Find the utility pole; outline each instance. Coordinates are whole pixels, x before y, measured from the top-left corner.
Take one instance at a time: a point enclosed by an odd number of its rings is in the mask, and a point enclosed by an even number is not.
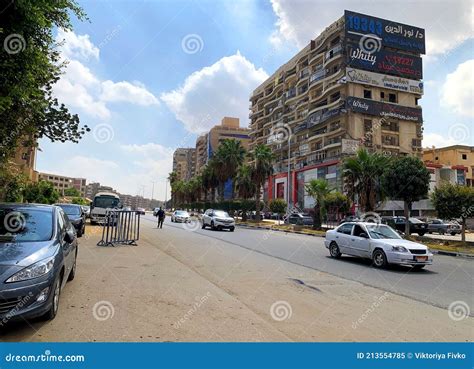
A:
[[[152,185],[151,202],[152,200],[153,202],[154,196],[154,189],[155,181],[151,181]]]
[[[288,210],[290,209],[291,205],[290,189],[290,185],[291,179],[290,180],[291,172],[290,174],[291,160],[290,156],[291,154],[291,135],[288,135],[288,161],[287,180],[287,206]]]
[[[164,207],[166,210],[167,198],[167,192],[168,180],[169,179],[165,178],[165,202]]]

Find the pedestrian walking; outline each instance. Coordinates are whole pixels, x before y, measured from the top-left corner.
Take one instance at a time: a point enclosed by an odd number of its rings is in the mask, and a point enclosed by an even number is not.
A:
[[[160,207],[159,211],[157,213],[158,219],[158,223],[157,228],[162,228],[164,219],[165,219],[165,211]]]

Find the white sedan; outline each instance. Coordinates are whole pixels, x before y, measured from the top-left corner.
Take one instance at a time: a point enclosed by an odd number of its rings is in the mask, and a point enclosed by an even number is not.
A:
[[[171,222],[188,223],[190,220],[190,215],[187,211],[179,210],[175,210],[171,216]]]
[[[325,245],[329,250],[331,257],[338,258],[343,254],[372,259],[375,266],[379,268],[384,267],[390,264],[410,265],[416,269],[420,269],[427,265],[431,265],[433,261],[433,255],[427,246],[401,238],[399,234],[390,227],[386,225],[374,223],[352,222],[347,222],[332,230],[326,232]]]

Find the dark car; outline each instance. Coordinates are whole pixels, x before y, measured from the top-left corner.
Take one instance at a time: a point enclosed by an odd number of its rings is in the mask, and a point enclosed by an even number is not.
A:
[[[383,217],[381,222],[390,226],[400,232],[404,233],[405,231],[406,218],[401,216],[395,217]],[[415,233],[421,236],[428,232],[428,224],[416,218],[411,217],[409,220],[409,224],[410,234]]]
[[[76,233],[67,216],[60,207],[45,205],[23,204],[0,204],[0,321],[4,324],[11,320],[35,318],[53,319],[56,315],[58,310],[60,293],[66,282],[74,279],[76,271],[76,263],[78,248]]]
[[[453,235],[453,236],[461,233],[461,226],[455,222],[451,221],[446,221],[439,219],[435,219],[428,221],[428,232],[431,233],[435,232],[440,234],[442,235],[447,233]]]
[[[73,204],[54,204],[57,206],[61,207],[66,214],[72,224],[76,230],[78,238],[82,236],[85,232],[86,216],[82,208],[82,206]]]
[[[348,222],[360,222],[361,220],[357,216],[353,215],[347,215],[338,223],[341,224]]]
[[[292,213],[292,214],[288,216],[287,220],[284,222],[286,223],[298,225],[307,226],[313,226],[313,219],[310,215],[302,213]]]

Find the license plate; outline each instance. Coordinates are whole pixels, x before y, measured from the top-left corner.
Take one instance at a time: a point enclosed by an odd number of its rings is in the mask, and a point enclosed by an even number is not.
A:
[[[426,256],[417,256],[416,259],[418,261],[427,261],[428,257]]]

